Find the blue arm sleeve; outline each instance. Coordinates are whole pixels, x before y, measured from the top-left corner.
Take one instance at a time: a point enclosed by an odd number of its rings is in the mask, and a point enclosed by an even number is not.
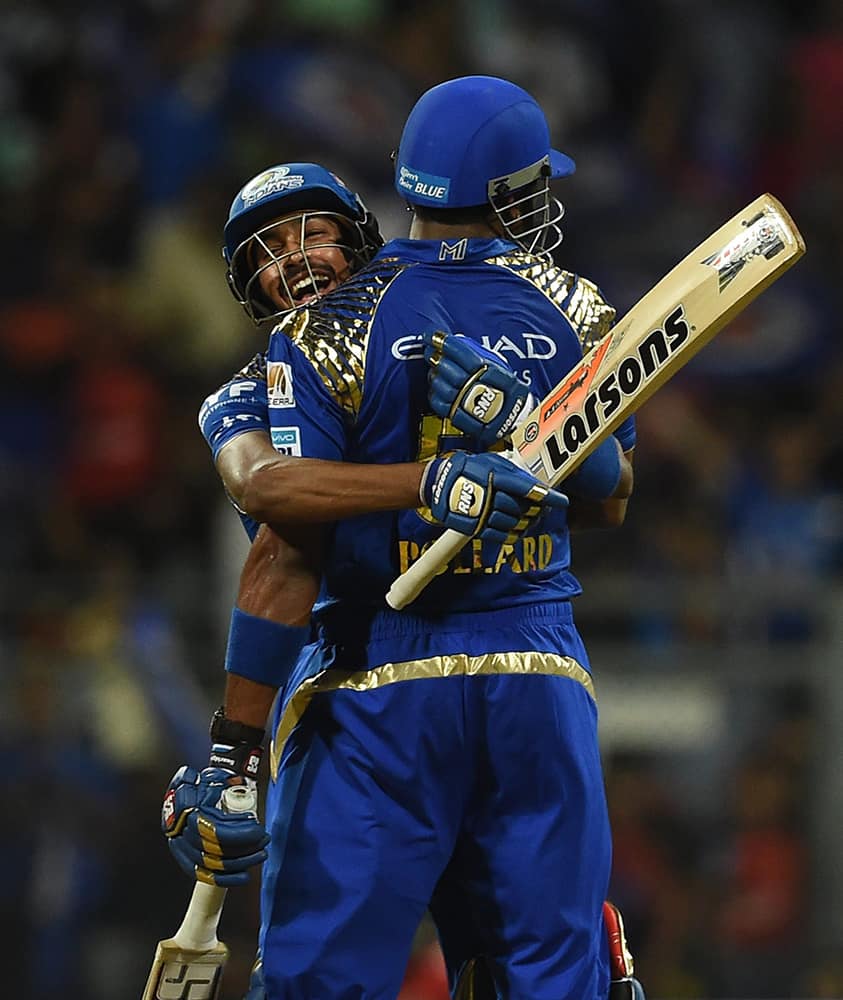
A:
[[[241,433],[258,430],[270,434],[270,427],[266,379],[257,377],[250,378],[240,373],[206,399],[202,405],[198,417],[200,429],[211,450],[214,461],[224,445]]]

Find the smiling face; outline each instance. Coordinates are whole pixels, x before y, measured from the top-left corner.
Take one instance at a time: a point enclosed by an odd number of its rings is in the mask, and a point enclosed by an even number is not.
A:
[[[339,286],[351,273],[348,234],[336,214],[322,212],[297,212],[279,217],[255,233],[245,250],[252,274],[247,285],[247,296],[258,295],[281,311],[310,303]]]

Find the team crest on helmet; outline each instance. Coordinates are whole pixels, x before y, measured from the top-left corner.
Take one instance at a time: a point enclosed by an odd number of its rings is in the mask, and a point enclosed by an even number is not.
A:
[[[306,178],[299,174],[290,175],[290,167],[283,165],[263,172],[246,184],[240,194],[244,207],[250,207],[267,196],[283,191],[294,190],[303,186]]]

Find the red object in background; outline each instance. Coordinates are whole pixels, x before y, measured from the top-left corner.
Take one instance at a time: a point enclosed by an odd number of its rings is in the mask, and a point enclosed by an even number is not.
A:
[[[802,122],[802,131],[798,154],[809,161],[809,167],[831,165],[843,147],[843,116],[840,111],[843,100],[843,33],[807,37],[797,45],[792,61],[793,74],[800,87]]]
[[[450,996],[444,960],[438,943],[433,942],[414,954],[409,963],[403,986],[397,1000],[449,1000]]]
[[[73,313],[65,307],[54,303],[37,300],[27,300],[8,307],[0,313],[0,344],[7,363],[13,367],[27,373],[40,369],[48,368],[67,360],[79,336],[79,326]]]
[[[102,507],[136,498],[153,485],[158,471],[164,401],[160,388],[144,369],[123,361],[100,363],[95,361],[81,371],[71,391],[67,426],[70,436],[67,443],[64,486],[72,498],[84,507]]]
[[[720,926],[721,937],[730,945],[738,949],[791,945],[794,934],[804,919],[804,891],[807,875],[804,845],[799,837],[785,830],[771,828],[745,831],[739,834],[735,850],[735,863],[730,890],[721,913]]]

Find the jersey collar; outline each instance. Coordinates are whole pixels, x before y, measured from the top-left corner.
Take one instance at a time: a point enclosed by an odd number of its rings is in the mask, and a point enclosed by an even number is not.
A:
[[[377,254],[378,258],[397,256],[404,260],[432,263],[456,263],[468,261],[480,261],[507,253],[517,248],[516,244],[508,240],[498,238],[486,239],[465,237],[439,240],[394,239],[385,244]]]

